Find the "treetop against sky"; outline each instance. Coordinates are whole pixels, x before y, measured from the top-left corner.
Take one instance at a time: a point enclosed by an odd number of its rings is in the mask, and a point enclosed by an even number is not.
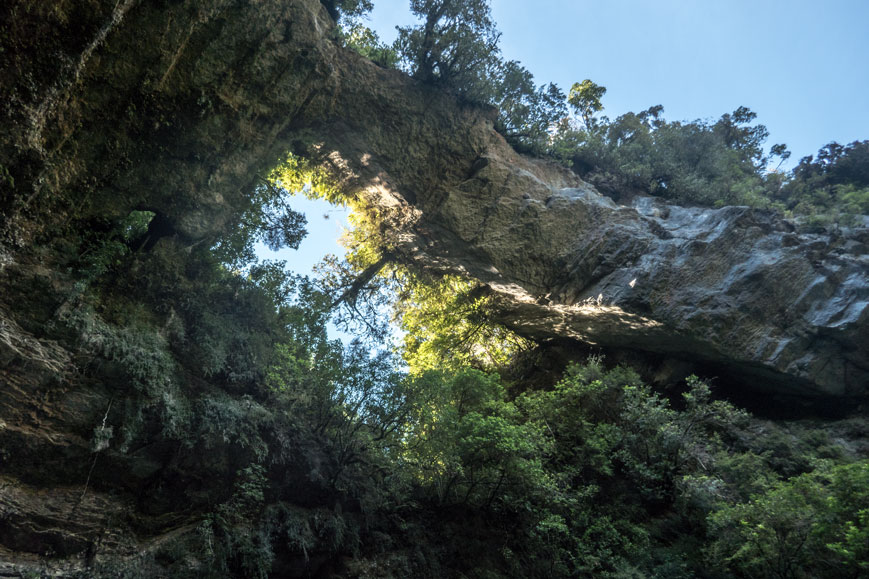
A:
[[[869,3],[858,0],[832,0],[823,4],[806,0],[730,0],[726,2],[703,2],[687,0],[617,0],[606,2],[583,0],[491,0],[492,15],[501,34],[500,45],[505,60],[518,60],[535,75],[537,83],[554,82],[566,93],[572,84],[586,78],[608,88],[603,104],[609,118],[661,104],[668,120],[712,119],[744,105],[756,112],[771,134],[767,145],[785,142],[793,153],[790,165],[833,140],[843,144],[869,137],[869,69],[864,62],[869,54],[869,36],[865,30],[869,17]],[[374,0],[374,9],[367,23],[389,44],[396,36],[395,26],[413,23],[408,0]]]

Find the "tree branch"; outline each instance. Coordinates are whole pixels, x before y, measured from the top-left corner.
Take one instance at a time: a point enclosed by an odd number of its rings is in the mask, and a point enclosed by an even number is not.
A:
[[[347,303],[354,311],[359,294],[365,287],[389,262],[393,261],[395,256],[391,253],[386,251],[378,261],[364,269],[341,295],[330,304],[329,309],[332,310],[343,303]]]

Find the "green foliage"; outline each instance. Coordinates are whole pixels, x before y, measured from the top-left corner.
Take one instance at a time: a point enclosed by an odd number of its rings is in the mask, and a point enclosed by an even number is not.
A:
[[[268,529],[251,524],[263,512],[267,482],[264,468],[258,464],[253,464],[237,472],[232,496],[212,513],[205,517],[196,530],[192,543],[187,547],[199,556],[193,568],[188,564],[183,574],[193,576],[222,577],[237,575],[260,578],[268,577],[274,560]]]
[[[869,567],[869,556],[867,518],[869,511],[869,463],[863,461],[819,470],[777,483],[765,492],[754,495],[749,502],[723,506],[710,514],[710,525],[715,539],[710,548],[710,556],[716,564],[749,575],[776,577],[857,577]]]
[[[286,272],[284,262],[253,263],[253,242],[293,246],[303,234],[303,221],[286,203],[289,190],[340,202],[340,190],[325,172],[292,155],[241,205],[237,229],[220,239],[211,251],[165,243],[143,250],[152,212],[134,212],[121,221],[105,223],[81,242],[73,276],[80,284],[59,311],[57,334],[80,341],[84,376],[116,387],[102,424],[92,431],[92,448],[103,462],[134,451],[160,466],[143,486],[141,501],[158,514],[180,510],[198,526],[154,559],[173,576],[270,576],[276,561],[313,564],[350,556],[371,576],[594,577],[773,576],[856,576],[867,571],[869,524],[869,477],[866,461],[848,464],[849,455],[826,434],[806,425],[769,426],[716,399],[706,382],[692,377],[674,404],[625,367],[607,369],[600,358],[569,367],[560,382],[535,392],[497,376],[532,344],[493,323],[485,287],[453,276],[429,277],[395,264],[396,235],[388,216],[358,203],[350,256],[332,263],[332,277],[318,283]],[[553,86],[536,88],[530,74],[516,63],[484,59],[465,35],[475,26],[496,39],[485,4],[419,1],[417,7],[442,13],[404,36],[426,50],[406,53],[420,57],[434,84],[472,80],[464,95],[501,104],[500,130],[517,145],[536,152],[555,151],[585,175],[690,202],[786,203],[768,192],[798,187],[780,176],[763,175],[765,130],[744,107],[714,122],[670,123],[661,118],[660,106],[611,121],[597,117],[604,89],[590,82],[577,85],[567,101],[585,121],[580,129],[563,121],[557,137],[550,131],[564,115],[564,97]],[[863,208],[862,145],[856,144],[800,164],[807,196],[825,187],[845,205]],[[345,346],[327,338],[326,325],[338,302],[368,319],[369,342]],[[404,331],[403,361],[379,347],[376,319],[394,299],[394,315]],[[358,28],[360,52],[379,42]],[[439,38],[424,38],[427,25]]]
[[[566,376],[553,391],[530,393],[521,397],[521,403],[536,420],[543,421],[567,454],[557,459],[565,464],[580,465],[571,475],[585,479],[587,483],[602,484],[607,477],[619,475],[629,478],[641,496],[648,501],[672,500],[680,477],[701,467],[718,446],[710,434],[745,421],[746,416],[724,402],[711,400],[709,386],[693,377],[688,381],[689,389],[684,395],[685,409],[680,412],[672,409],[667,402],[651,391],[634,372],[621,368],[605,373],[599,361],[592,360],[588,365],[569,368]]]
[[[500,34],[496,31],[487,0],[411,0],[410,6],[412,13],[422,19],[423,23],[415,27],[399,27],[395,46],[402,59],[401,66],[423,82],[441,84],[472,100],[483,102],[494,71],[499,61],[497,44]]]
[[[310,199],[322,198],[331,203],[342,203],[343,199],[340,190],[326,170],[292,154],[288,154],[285,160],[269,173],[266,181],[274,187],[276,191],[284,193],[302,193]]]
[[[131,246],[147,233],[149,224],[156,215],[152,211],[133,211],[123,219],[109,223],[94,224],[82,241],[82,249],[76,260],[76,266],[78,281],[76,285],[77,293],[83,292],[98,279],[122,265],[131,252]]]
[[[397,68],[399,61],[399,55],[393,47],[381,42],[378,34],[366,26],[357,22],[341,30],[341,38],[345,47],[354,51],[374,62],[384,68]]]
[[[304,278],[284,279],[282,264],[261,264],[247,276],[231,274],[214,261],[197,260],[198,296],[182,306],[169,291],[161,294],[179,313],[184,331],[170,330],[142,313],[114,314],[112,325],[81,308],[75,326],[105,364],[118,363],[148,394],[134,398],[141,406],[142,432],[168,440],[185,463],[204,456],[214,479],[206,509],[196,530],[156,558],[176,576],[267,576],[278,557],[309,561],[351,554],[403,574],[441,576],[448,572],[497,577],[644,576],[689,577],[703,570],[702,547],[716,570],[744,573],[778,569],[779,552],[803,564],[791,545],[807,532],[816,565],[837,564],[852,574],[866,566],[866,468],[829,466],[843,457],[830,450],[830,440],[812,429],[754,432],[746,414],[714,398],[707,384],[691,377],[677,411],[626,368],[606,369],[599,358],[571,367],[557,386],[511,398],[499,377],[466,367],[473,351],[459,357],[463,332],[451,333],[476,316],[474,285],[455,279],[443,280],[447,287],[422,283],[404,316],[417,317],[415,332],[441,342],[430,363],[405,376],[392,357],[357,343],[345,348],[325,336],[330,299]],[[815,469],[797,483],[779,478],[795,469]],[[197,375],[196,388],[176,388],[174,384]],[[484,347],[499,339],[481,329]],[[787,529],[772,537],[756,526]]]
[[[531,347],[531,343],[488,319],[490,299],[478,285],[455,276],[442,276],[438,279],[430,280],[405,271],[398,273],[401,277],[394,309],[396,318],[404,334],[402,354],[412,374],[434,369],[456,369],[469,366],[492,370],[506,367],[516,354]]]
[[[597,118],[607,89],[588,79],[573,85],[566,99],[556,85],[535,86],[532,75],[516,61],[502,61],[498,47],[499,37],[486,0],[411,0],[412,12],[423,20],[418,26],[402,27],[392,51],[380,43],[375,33],[357,23],[344,31],[345,44],[384,66],[394,66],[396,57],[401,68],[426,83],[440,85],[473,102],[493,105],[500,109],[496,127],[519,151],[557,157],[606,193],[618,197],[639,192],[663,197],[682,203],[710,206],[743,205],[788,211],[805,216],[808,225],[855,224],[857,215],[869,213],[869,178],[866,173],[868,141],[855,142],[845,147],[832,142],[820,151],[817,160],[807,156],[791,174],[777,171],[790,154],[784,144],[774,144],[766,154],[763,145],[770,132],[762,124],[754,124],[758,115],[743,106],[715,121],[667,122],[661,115],[663,107],[659,105],[638,113],[627,113],[610,122],[607,117]],[[577,122],[564,115],[566,104],[572,108]],[[774,171],[768,171],[775,159],[780,160]]]
[[[500,62],[496,72],[492,95],[489,100],[499,108],[499,115],[496,127],[516,149],[535,154],[541,154],[547,149],[551,130],[565,116],[564,95],[558,87],[552,84],[536,87],[531,73],[515,61]]]
[[[719,477],[740,469],[726,464],[720,471],[717,457],[728,449],[723,441],[744,430],[749,417],[724,402],[713,400],[708,385],[692,377],[679,412],[648,389],[632,371],[622,368],[606,371],[598,359],[573,367],[553,390],[526,393],[511,402],[497,376],[466,369],[448,372],[429,370],[404,383],[410,410],[399,428],[401,445],[389,447],[396,467],[404,473],[419,500],[435,504],[444,511],[461,508],[465,518],[499,513],[513,521],[507,542],[491,565],[515,569],[508,576],[643,576],[655,566],[665,577],[680,569],[681,576],[689,576],[697,543],[686,543],[684,552],[671,547],[657,563],[651,548],[657,532],[650,520],[651,513],[673,510],[671,525],[693,525],[703,533],[706,514],[728,499],[730,484]],[[481,540],[462,536],[458,541]]]
[[[256,242],[261,241],[272,251],[276,251],[283,247],[297,249],[301,241],[307,233],[305,226],[307,222],[305,216],[291,209],[288,198],[295,189],[287,189],[282,181],[269,180],[263,180],[246,201],[247,206],[241,214],[239,222],[231,229],[231,233],[222,237],[213,249],[214,256],[234,269],[239,269],[256,260],[254,246]],[[285,167],[290,176],[292,156]],[[290,181],[287,185],[296,186],[296,182]],[[302,182],[298,190],[305,186]]]
[[[474,370],[466,369],[453,374],[429,371],[415,379],[415,388],[424,392],[423,403],[415,405],[408,420],[405,449],[401,453],[402,463],[422,490],[433,495],[439,505],[462,505],[470,507],[502,508],[522,499],[525,495],[547,484],[539,458],[546,445],[538,425],[520,422],[516,408],[506,400],[504,389],[497,377]]]
[[[281,403],[304,420],[308,432],[318,438],[329,459],[329,464],[322,464],[316,476],[331,486],[345,489],[359,474],[359,470],[382,461],[369,453],[374,448],[386,449],[396,444],[396,438],[403,427],[409,407],[404,379],[395,369],[391,357],[385,352],[373,355],[358,341],[342,351],[339,343],[333,341],[315,353],[287,345],[279,347],[279,355],[267,378],[267,384],[276,392]]]
[[[786,182],[776,196],[794,213],[807,215],[822,223],[841,222],[846,225],[854,220],[854,216],[869,214],[869,165],[869,141],[856,141],[846,146],[833,142],[820,149],[816,158],[812,156],[804,157],[793,171],[793,178]]]
[[[191,516],[207,506],[210,510],[196,531],[157,558],[175,576],[268,576],[276,547],[291,538],[273,504],[288,499],[297,500],[297,487],[307,485],[326,502],[352,500],[373,511],[390,495],[382,476],[387,447],[397,444],[395,432],[403,423],[407,405],[401,378],[387,356],[371,356],[358,344],[347,350],[325,337],[328,302],[305,278],[284,279],[283,264],[263,263],[251,268],[249,276],[230,272],[212,256],[198,254],[181,269],[178,261],[189,254],[172,252],[171,244],[128,257],[129,270],[150,280],[139,285],[138,298],[159,300],[160,310],[124,306],[110,294],[106,280],[102,280],[103,304],[113,304],[108,322],[85,304],[62,310],[63,327],[78,336],[94,358],[90,370],[109,377],[118,388],[106,426],[95,431],[95,450],[127,451],[164,445],[172,448],[172,460],[182,462],[190,473],[167,469],[167,479],[196,477],[181,499],[190,501]],[[359,541],[356,523],[339,512],[327,515],[318,510],[308,525],[314,537],[291,547],[318,551],[352,549]],[[108,435],[113,427],[122,426],[123,440],[116,446]],[[275,472],[289,479],[283,487],[275,480]],[[75,300],[96,299],[92,292]]]
[[[411,0],[411,11],[424,21],[417,26],[401,27],[393,48],[400,58],[399,64],[402,69],[424,82],[442,87],[455,93],[467,101],[496,106],[500,112],[495,126],[512,144],[522,151],[539,154],[546,150],[550,131],[564,115],[564,94],[553,84],[535,86],[532,73],[515,61],[503,61],[498,44],[500,35],[491,16],[488,0]]]
[[[285,160],[268,173],[245,199],[238,211],[239,218],[237,222],[228,225],[226,234],[220,238],[212,249],[212,256],[233,270],[240,270],[257,261],[254,249],[255,244],[260,241],[274,251],[286,246],[296,250],[307,232],[305,226],[307,222],[305,216],[291,209],[290,196],[301,193],[310,198],[322,198],[333,203],[343,202],[341,193],[330,174],[326,170],[292,154],[288,154]]]
[[[600,109],[600,88],[589,81],[590,85],[577,84],[571,98],[578,102],[574,106],[583,118],[583,128],[566,127],[557,135],[553,147],[556,155],[571,163],[576,171],[608,193],[623,194],[631,191],[661,196],[680,202],[712,206],[742,204],[757,206],[772,206],[771,192],[781,183],[775,173],[768,175],[765,170],[770,158],[763,156],[762,144],[767,134],[765,127],[751,124],[756,115],[743,106],[713,123],[698,120],[690,123],[668,122],[661,115],[663,109],[659,105],[637,114],[629,112],[612,121],[595,119],[592,113]]]
[[[184,343],[188,366],[195,367],[199,374],[210,379],[219,378],[233,384],[252,384],[261,379],[270,358],[275,338],[281,333],[276,317],[275,304],[250,280],[222,269],[215,270],[213,277],[208,284],[202,284],[195,299],[188,298],[178,304],[178,312],[184,321]]]
[[[580,115],[587,130],[592,130],[595,126],[594,114],[604,109],[601,100],[606,92],[606,88],[595,83],[589,79],[585,79],[580,83],[574,83],[570,90],[567,101],[572,106],[576,113]]]
[[[143,211],[137,210],[132,212],[116,226],[115,230],[121,239],[128,244],[142,237],[147,233],[149,225],[156,215],[153,211]]]
[[[114,368],[126,378],[125,383],[148,395],[156,395],[172,382],[176,366],[173,358],[168,350],[166,338],[159,333],[144,325],[116,326],[106,322],[87,305],[84,304],[77,308],[61,312],[60,320],[76,331],[86,349],[106,362],[112,362]]]
[[[495,105],[500,110],[496,126],[519,151],[559,158],[606,193],[621,196],[639,192],[668,198],[677,202],[710,206],[742,205],[791,211],[811,217],[816,223],[850,223],[869,210],[868,140],[843,147],[833,142],[819,152],[817,161],[807,156],[790,175],[777,170],[790,155],[784,144],[774,144],[766,154],[763,145],[769,134],[765,126],[755,123],[757,115],[744,106],[723,115],[717,121],[667,122],[661,115],[663,107],[659,105],[639,113],[627,113],[612,121],[594,116],[602,110],[606,88],[588,79],[573,85],[566,99],[555,85],[535,87],[532,75],[516,61],[502,61],[498,47],[499,37],[486,0],[411,0],[412,12],[423,20],[420,25],[400,28],[395,47],[402,68],[423,82],[440,85],[473,102]],[[359,52],[391,64],[391,55],[382,56],[384,49],[366,28],[357,31]],[[581,123],[565,116],[565,104],[569,105]],[[780,160],[774,171],[767,170],[775,158]]]
[[[855,142],[845,147],[833,142],[820,150],[817,160],[806,156],[791,173],[778,172],[778,167],[791,155],[784,144],[774,144],[766,155],[763,145],[769,134],[765,126],[755,123],[757,115],[746,107],[740,107],[715,121],[671,122],[662,118],[663,107],[659,105],[639,113],[627,113],[611,121],[605,117],[598,119],[594,114],[604,109],[601,100],[607,89],[587,80],[574,84],[567,99],[582,123],[561,122],[550,145],[541,149],[559,158],[604,192],[618,197],[639,192],[663,197],[682,203],[710,206],[737,205],[776,209],[810,217],[816,223],[852,223],[857,215],[869,213],[869,177],[865,168],[869,157],[869,141]],[[777,168],[769,171],[773,159],[780,159]]]
[[[855,513],[856,521],[846,520],[838,534],[838,541],[826,545],[837,555],[847,568],[853,569],[859,573],[865,573],[869,568],[869,509],[863,508]]]
[[[269,450],[260,430],[273,420],[271,412],[249,396],[243,396],[239,399],[230,397],[224,394],[216,394],[212,396],[205,396],[196,401],[191,413],[195,418],[189,429],[198,436],[188,438],[189,445],[197,441],[208,452],[218,445],[235,445],[250,452],[258,460],[263,461],[268,454]]]
[[[468,364],[488,371],[506,367],[514,355],[530,348],[531,343],[490,320],[491,301],[483,286],[454,275],[432,276],[415,271],[397,262],[395,252],[395,228],[390,226],[389,216],[358,201],[352,201],[350,219],[353,229],[344,235],[344,243],[350,250],[343,261],[328,255],[319,268],[321,290],[330,297],[333,320],[340,326],[354,331],[377,343],[386,341],[393,328],[388,325],[389,313],[404,333],[402,356],[412,373],[438,368],[456,368]]]

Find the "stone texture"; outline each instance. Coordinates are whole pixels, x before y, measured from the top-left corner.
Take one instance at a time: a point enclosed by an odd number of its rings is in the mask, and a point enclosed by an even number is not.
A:
[[[621,207],[584,186],[561,188],[528,178],[516,165],[491,163],[475,179],[477,187],[464,182],[460,188],[495,192],[488,197],[474,199],[476,206],[458,193],[451,193],[442,207],[424,217],[454,236],[451,247],[438,252],[438,243],[426,252],[463,256],[452,261],[489,284],[500,298],[499,319],[521,333],[541,338],[570,337],[601,346],[670,354],[728,366],[758,388],[803,394],[866,395],[869,382],[869,312],[869,260],[866,229],[821,234],[797,233],[794,225],[769,213],[742,207],[728,207],[716,210],[670,206],[651,198],[636,198],[631,207]]]
[[[377,206],[406,207],[397,223],[413,223],[397,232],[407,259],[425,268],[469,274],[489,285],[499,304],[496,318],[519,333],[539,339],[571,338],[606,348],[632,349],[696,361],[730,375],[743,387],[799,395],[867,396],[869,389],[869,232],[865,226],[813,234],[770,212],[741,207],[711,209],[670,206],[658,199],[637,197],[630,206],[620,206],[559,167],[519,157],[487,127],[478,125],[468,130],[490,132],[490,138],[458,141],[484,145],[465,147],[465,159],[445,145],[450,167],[443,167],[438,182],[406,180],[407,165],[392,163],[387,151],[371,155],[383,164],[368,191]],[[344,159],[355,157],[340,144],[334,145]],[[441,149],[432,146],[427,158],[437,160]]]

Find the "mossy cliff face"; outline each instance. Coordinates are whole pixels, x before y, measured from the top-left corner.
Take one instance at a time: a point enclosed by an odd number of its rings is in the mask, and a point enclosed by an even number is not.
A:
[[[320,115],[330,99],[328,60],[319,52],[333,48],[322,40],[330,24],[317,3],[168,2],[131,2],[9,3],[3,8],[5,28],[2,74],[4,138],[1,161],[15,181],[14,193],[6,189],[5,214],[42,216],[50,209],[76,219],[124,214],[134,208],[148,208],[166,215],[180,234],[195,241],[223,227],[234,202],[249,189],[258,172],[285,151],[285,143],[276,140],[295,118]]]
[[[254,182],[294,145],[293,123],[320,119],[332,105],[336,83],[328,55],[338,52],[327,37],[333,25],[318,2],[9,2],[0,7],[0,157],[2,224],[0,271],[0,571],[47,573],[97,568],[105,556],[129,558],[133,570],[141,552],[178,544],[179,537],[198,536],[202,517],[233,494],[235,475],[250,462],[251,447],[230,434],[208,450],[190,417],[207,408],[221,416],[252,390],[194,369],[189,341],[171,329],[186,307],[177,291],[199,295],[207,289],[192,284],[198,257],[190,251],[209,246],[217,234],[236,224]],[[162,239],[149,255],[127,268],[126,282],[91,282],[118,259],[101,245],[108,228],[135,209],[157,213]],[[281,467],[291,480],[283,481],[311,507],[326,509],[325,521],[336,501],[308,489],[307,468]],[[245,310],[228,288],[225,302],[214,310],[217,319]],[[152,364],[167,376],[134,370],[140,363]],[[169,433],[169,413],[180,419],[181,432]],[[259,412],[262,392],[241,407]],[[308,550],[314,569],[323,557],[312,544]],[[145,341],[122,329],[138,326]],[[200,426],[222,424],[213,416]],[[92,258],[101,254],[112,259],[96,263]],[[300,556],[297,574],[308,569]]]
[[[196,516],[231,498],[236,473],[254,450],[241,444],[183,451],[170,437],[153,434],[168,414],[145,415],[138,446],[95,454],[102,426],[116,424],[126,400],[155,396],[134,366],[140,352],[175,376],[175,388],[159,400],[163,410],[194,394],[215,408],[225,398],[252,396],[246,408],[258,412],[268,400],[194,370],[176,329],[186,303],[183,292],[202,293],[191,280],[198,266],[195,252],[237,224],[256,182],[290,151],[330,168],[348,195],[362,195],[383,213],[385,231],[401,259],[436,272],[463,272],[484,281],[497,298],[499,320],[532,338],[571,338],[598,345],[696,359],[727,368],[753,386],[801,393],[866,396],[869,379],[869,274],[866,229],[804,235],[776,216],[741,208],[706,210],[672,207],[641,198],[630,207],[617,206],[563,168],[517,155],[492,128],[492,110],[464,104],[336,46],[329,17],[318,1],[89,1],[71,2],[5,2],[0,9],[0,236],[0,459],[0,560],[43,566],[46,554],[68,568],[80,568],[105,550],[130,557],[199,528]],[[155,212],[161,240],[147,256],[136,257],[127,277],[100,284],[101,301],[84,303],[81,288],[90,256],[82,239],[137,210]],[[304,497],[306,508],[336,510],[338,501],[295,470],[294,457],[275,467],[285,487]],[[258,319],[231,320],[237,294],[227,288],[213,306],[231,323],[255,327]],[[99,316],[148,328],[148,340],[133,341]],[[285,575],[305,574],[305,564],[289,559]],[[277,445],[285,424],[260,435]],[[108,351],[108,339],[130,344],[125,351]]]

